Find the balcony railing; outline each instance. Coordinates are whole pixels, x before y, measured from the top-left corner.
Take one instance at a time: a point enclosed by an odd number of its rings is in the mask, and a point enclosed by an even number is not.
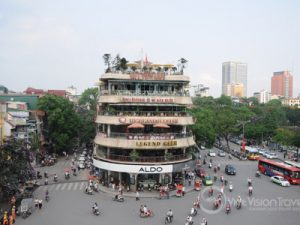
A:
[[[192,132],[182,133],[148,133],[150,134],[144,133],[123,133],[111,132],[109,136],[105,133],[100,132],[98,135],[103,138],[119,138],[133,140],[169,140],[183,138],[191,137],[192,136]]]
[[[111,91],[107,90],[103,90],[99,93],[102,95],[111,95],[130,96],[190,96],[189,91],[184,90],[172,91],[174,92],[168,91],[135,91],[125,90]]]
[[[103,158],[111,160],[127,162],[169,162],[182,160],[189,159],[191,156],[189,154],[173,155],[172,156],[167,158],[164,156],[141,156],[136,159],[137,160],[131,160],[133,159],[129,156],[119,155],[112,154],[106,155],[103,153],[101,154],[97,153],[96,157]]]
[[[98,112],[98,115],[113,116],[149,116],[170,117],[176,117],[191,116],[191,114],[187,112],[183,112],[177,111],[179,112],[165,111],[149,111],[145,112],[127,111],[110,111],[112,112],[105,111],[102,111]]]

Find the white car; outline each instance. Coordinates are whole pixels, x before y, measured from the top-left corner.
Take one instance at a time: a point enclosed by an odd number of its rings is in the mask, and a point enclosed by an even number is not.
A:
[[[275,153],[270,152],[266,154],[266,158],[271,159],[277,159],[278,157],[276,153]]]
[[[83,163],[79,163],[79,165],[78,165],[80,169],[85,169],[85,164]]]
[[[273,176],[272,178],[271,176],[271,181],[274,183],[278,184],[285,187],[290,186],[290,185],[289,181],[285,180],[283,177],[279,176]]]
[[[202,150],[205,150],[205,146],[200,146],[201,151]]]
[[[78,161],[85,161],[85,157],[81,156],[78,158]]]
[[[212,157],[216,157],[216,153],[212,151],[209,151],[208,154],[208,156]]]

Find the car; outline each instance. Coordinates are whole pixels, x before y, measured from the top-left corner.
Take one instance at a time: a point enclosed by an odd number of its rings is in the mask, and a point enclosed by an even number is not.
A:
[[[218,156],[223,157],[227,156],[226,155],[224,151],[219,151],[218,154]]]
[[[202,180],[203,184],[207,186],[209,186],[213,185],[213,181],[211,177],[207,175],[203,177]]]
[[[215,152],[210,150],[208,153],[208,156],[213,157],[217,156],[216,155],[216,153]]]
[[[234,166],[229,164],[225,166],[225,173],[229,175],[236,175],[236,170]]]
[[[200,177],[201,178],[203,178],[204,177],[206,173],[204,169],[200,167],[198,168],[196,168],[195,171],[196,175]]]
[[[83,163],[79,163],[78,166],[80,169],[84,169],[85,168],[85,164]]]
[[[280,185],[285,187],[290,186],[290,185],[289,181],[285,180],[283,177],[279,176],[273,176],[270,178],[272,182]]]
[[[84,156],[80,156],[78,159],[78,161],[85,161],[86,160]]]
[[[266,151],[263,149],[259,149],[258,152],[260,155],[264,155]]]
[[[205,150],[205,146],[202,146],[201,144],[200,148],[201,150]]]
[[[271,159],[277,159],[278,157],[276,153],[269,152],[269,153],[265,155],[266,158]]]

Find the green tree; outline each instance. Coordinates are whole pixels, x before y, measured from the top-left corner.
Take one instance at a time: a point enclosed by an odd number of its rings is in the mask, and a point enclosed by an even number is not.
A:
[[[292,144],[294,136],[294,132],[287,129],[281,128],[279,128],[275,130],[275,135],[273,137],[274,140],[279,143],[283,145],[288,145],[288,146]]]
[[[62,97],[53,95],[47,95],[39,99],[38,104],[38,109],[45,111],[44,124],[44,129],[43,131],[51,147],[50,151],[58,153],[71,150],[76,143],[76,138],[78,137],[80,120],[75,110],[74,104]]]
[[[120,59],[120,67],[121,71],[126,71],[128,67],[127,65],[128,61],[127,62],[126,57],[125,59],[124,57]]]
[[[87,88],[82,94],[79,100],[79,105],[77,111],[79,115],[80,119],[80,128],[79,139],[80,143],[91,143],[93,139],[94,139],[96,134],[96,130],[95,117],[97,112],[97,108],[98,92],[97,88]]]

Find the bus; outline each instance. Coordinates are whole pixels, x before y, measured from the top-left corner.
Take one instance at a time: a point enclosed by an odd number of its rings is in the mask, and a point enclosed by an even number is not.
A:
[[[285,163],[263,158],[259,158],[258,163],[258,170],[262,173],[269,176],[275,176],[275,175],[284,177],[287,180],[292,184],[300,184],[300,168],[298,168],[296,167]]]
[[[255,148],[251,148],[253,147],[246,146],[245,149],[245,153],[249,161],[250,160],[258,160],[260,156],[258,150]]]

